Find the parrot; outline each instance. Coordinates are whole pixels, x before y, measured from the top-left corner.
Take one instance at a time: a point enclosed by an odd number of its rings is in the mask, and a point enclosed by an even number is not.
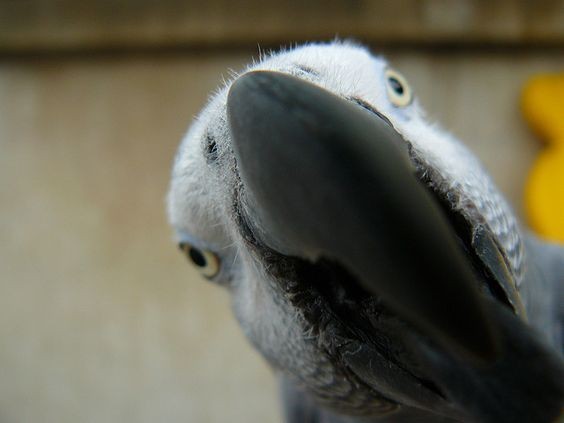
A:
[[[542,241],[524,229],[476,157],[458,139],[427,118],[406,78],[382,57],[352,40],[311,43],[262,55],[242,72],[236,73],[216,91],[188,129],[174,157],[166,209],[179,249],[205,278],[227,290],[234,315],[247,339],[272,368],[280,387],[283,418],[288,423],[423,422],[555,422],[562,417],[564,401],[563,319],[564,247]]]

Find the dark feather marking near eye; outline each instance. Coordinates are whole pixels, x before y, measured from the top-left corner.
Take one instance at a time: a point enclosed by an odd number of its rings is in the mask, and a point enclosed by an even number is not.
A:
[[[214,137],[210,134],[206,134],[205,138],[204,155],[207,163],[210,164],[217,162],[218,158],[218,149],[216,141]]]

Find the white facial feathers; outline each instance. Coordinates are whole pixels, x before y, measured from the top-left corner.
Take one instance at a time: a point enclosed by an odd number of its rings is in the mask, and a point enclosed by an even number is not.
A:
[[[344,98],[361,100],[388,118],[397,130],[412,147],[413,154],[429,173],[435,189],[448,195],[452,202],[451,207],[461,212],[472,225],[487,224],[506,256],[517,281],[519,283],[523,265],[523,252],[520,234],[513,215],[474,156],[459,142],[436,126],[425,121],[416,100],[405,107],[396,107],[387,94],[386,71],[389,67],[384,59],[371,55],[366,48],[350,43],[334,42],[327,44],[312,44],[264,57],[244,71],[267,70],[287,73],[309,81]],[[227,82],[225,86],[213,96],[193,124],[180,146],[174,166],[168,202],[169,218],[179,237],[188,237],[193,242],[209,249],[217,249],[234,259],[237,250],[238,234],[233,231],[229,215],[232,211],[230,202],[233,183],[230,171],[230,137],[226,113],[226,98],[231,82]],[[209,164],[210,155],[218,161],[216,167]]]

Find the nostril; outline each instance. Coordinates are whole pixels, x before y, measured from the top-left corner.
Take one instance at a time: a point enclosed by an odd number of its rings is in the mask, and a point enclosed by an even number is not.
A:
[[[299,64],[295,64],[295,68],[301,73],[304,73],[312,76],[317,77],[319,76],[319,72],[312,68],[308,66]]]
[[[218,148],[215,139],[211,134],[207,134],[205,138],[205,142],[204,153],[207,164],[211,164],[215,163],[218,159]]]

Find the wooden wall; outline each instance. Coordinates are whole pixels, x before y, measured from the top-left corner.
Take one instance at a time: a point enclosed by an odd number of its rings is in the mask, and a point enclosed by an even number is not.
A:
[[[523,44],[561,46],[564,42],[564,0],[401,0],[385,1],[363,0],[240,0],[113,0],[1,0],[0,5],[0,51],[75,50],[81,49],[230,46],[255,45],[259,43],[267,45],[339,36],[346,37],[352,36],[370,43],[416,44],[478,44],[517,45]]]

